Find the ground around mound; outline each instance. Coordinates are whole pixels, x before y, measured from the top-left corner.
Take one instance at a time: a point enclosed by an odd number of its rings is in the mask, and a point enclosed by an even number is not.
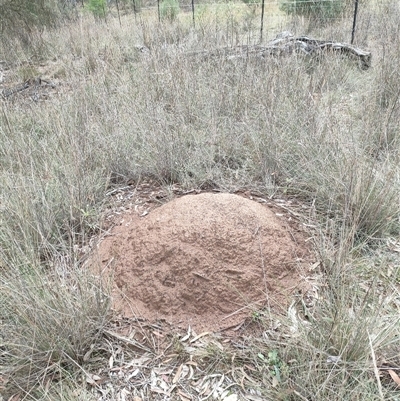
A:
[[[243,196],[225,193],[199,193],[178,197],[156,208],[135,207],[114,216],[114,226],[98,245],[97,252],[102,269],[113,275],[114,284],[113,299],[113,308],[125,317],[143,318],[150,322],[165,321],[178,328],[184,329],[190,326],[198,332],[203,331],[217,332],[237,328],[250,316],[260,309],[269,308],[279,311],[286,309],[295,297],[302,297],[308,288],[303,278],[314,261],[308,237],[291,214],[264,199],[249,199]]]

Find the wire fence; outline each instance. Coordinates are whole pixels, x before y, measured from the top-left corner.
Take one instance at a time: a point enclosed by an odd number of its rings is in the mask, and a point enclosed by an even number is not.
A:
[[[235,3],[229,0],[219,2],[204,0],[107,0],[103,3],[103,9],[97,10],[98,18],[101,14],[105,19],[112,8],[116,12],[121,25],[121,15],[128,7],[136,15],[146,11],[155,13],[160,24],[163,20],[173,21],[177,19],[178,15],[184,13],[189,16],[194,29],[204,16],[206,8],[222,11],[232,12],[235,8],[240,9],[247,6],[248,12],[244,18],[251,21],[252,27],[258,25],[258,39],[262,43],[265,33],[266,20],[270,25],[272,19],[282,21],[289,16],[304,18],[309,20],[309,24],[322,25],[346,20],[348,34],[346,41],[353,44],[356,37],[358,16],[360,8],[359,0],[243,0]],[[83,0],[64,0],[85,7],[88,3]]]

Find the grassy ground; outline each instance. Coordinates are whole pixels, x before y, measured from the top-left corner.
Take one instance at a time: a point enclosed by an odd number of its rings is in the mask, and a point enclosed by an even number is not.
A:
[[[205,5],[195,30],[191,28],[189,16],[181,16],[178,22],[158,24],[154,15],[123,16],[120,27],[118,18],[95,22],[87,15],[56,30],[43,32],[40,39],[27,49],[17,41],[2,50],[7,64],[6,81],[10,86],[38,76],[57,84],[47,100],[18,94],[1,101],[0,138],[0,389],[3,399],[61,400],[124,399],[168,399],[147,389],[137,393],[123,381],[129,361],[145,357],[138,365],[149,382],[156,374],[178,378],[171,399],[202,399],[203,383],[222,389],[216,399],[279,400],[398,400],[399,348],[399,174],[399,92],[399,7],[395,1],[363,10],[359,21],[358,42],[373,52],[373,67],[364,72],[353,62],[336,55],[312,59],[296,56],[263,60],[198,56],[195,52],[257,41],[258,11],[226,12],[208,14]],[[316,247],[323,261],[319,267],[318,300],[284,316],[265,316],[263,310],[254,315],[255,323],[264,332],[230,348],[219,339],[199,340],[189,347],[182,338],[163,339],[144,335],[138,343],[114,335],[106,287],[82,268],[82,249],[100,229],[107,190],[150,177],[164,187],[178,182],[183,188],[257,189],[267,196],[294,197],[311,213],[303,217],[313,221]],[[348,20],[312,30],[314,37],[349,41]],[[108,366],[110,376],[118,365],[123,372],[105,394],[96,375]],[[199,389],[183,385],[177,370],[192,367]],[[300,20],[287,22],[299,35],[305,32]]]

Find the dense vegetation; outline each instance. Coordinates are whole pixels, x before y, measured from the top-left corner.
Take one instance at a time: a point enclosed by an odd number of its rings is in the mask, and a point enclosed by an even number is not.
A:
[[[6,397],[19,393],[28,399],[98,399],[79,378],[91,367],[109,363],[111,345],[103,331],[111,318],[107,288],[82,267],[82,250],[101,229],[101,217],[109,190],[149,177],[167,188],[174,182],[185,188],[256,189],[267,196],[292,197],[305,206],[302,218],[311,227],[321,262],[316,272],[318,298],[310,311],[305,305],[299,315],[267,317],[263,310],[255,315],[270,335],[250,340],[234,360],[239,365],[251,360],[257,368],[252,383],[264,399],[302,400],[395,400],[398,394],[394,380],[385,371],[399,369],[399,234],[400,152],[399,5],[397,1],[366,4],[359,16],[357,43],[373,50],[373,67],[365,71],[341,55],[313,58],[298,56],[267,59],[204,57],[202,52],[258,39],[259,9],[249,11],[245,4],[203,5],[196,10],[196,30],[191,26],[191,16],[181,13],[158,23],[156,10],[145,11],[135,20],[128,7],[119,9],[121,24],[114,4],[109,4],[107,21],[92,17],[89,1],[63,12],[65,6],[48,1],[28,2],[20,0],[0,2],[2,66],[8,83],[18,83],[40,76],[58,83],[60,90],[49,100],[36,101],[18,95],[1,99],[0,139],[0,376]],[[346,19],[316,26],[312,35],[348,42],[351,23]],[[234,357],[210,346],[200,360],[208,366],[207,371],[224,372],[232,368]],[[302,21],[287,18],[276,9],[281,22],[303,34]],[[272,370],[279,369],[279,386],[273,380]],[[90,357],[92,349],[99,350],[94,363]],[[279,32],[278,24],[269,30],[268,35]]]

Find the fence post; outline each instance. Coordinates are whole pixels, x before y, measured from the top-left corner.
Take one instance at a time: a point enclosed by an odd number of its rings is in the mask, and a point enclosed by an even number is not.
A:
[[[354,15],[353,19],[353,23],[351,39],[351,44],[353,44],[354,40],[356,26],[356,22],[358,9],[358,0],[355,0]]]
[[[106,12],[105,3],[103,3],[102,6],[103,11],[104,15],[105,23],[107,23],[107,19]]]
[[[157,0],[157,6],[158,14],[158,18],[159,22],[161,22],[160,9],[160,0]]]
[[[191,1],[192,8],[192,12],[193,26],[195,29],[195,11],[194,0]]]
[[[265,1],[266,0],[262,0],[262,4],[261,17],[260,36],[260,43],[262,42],[263,38],[263,29],[264,17]]]
[[[122,27],[121,19],[120,14],[119,4],[119,0],[116,0],[116,4],[118,16],[119,22],[120,27]]]
[[[136,16],[137,12],[136,5],[136,1],[134,0],[132,0],[133,5],[133,9],[135,18],[136,21],[137,14]]]

